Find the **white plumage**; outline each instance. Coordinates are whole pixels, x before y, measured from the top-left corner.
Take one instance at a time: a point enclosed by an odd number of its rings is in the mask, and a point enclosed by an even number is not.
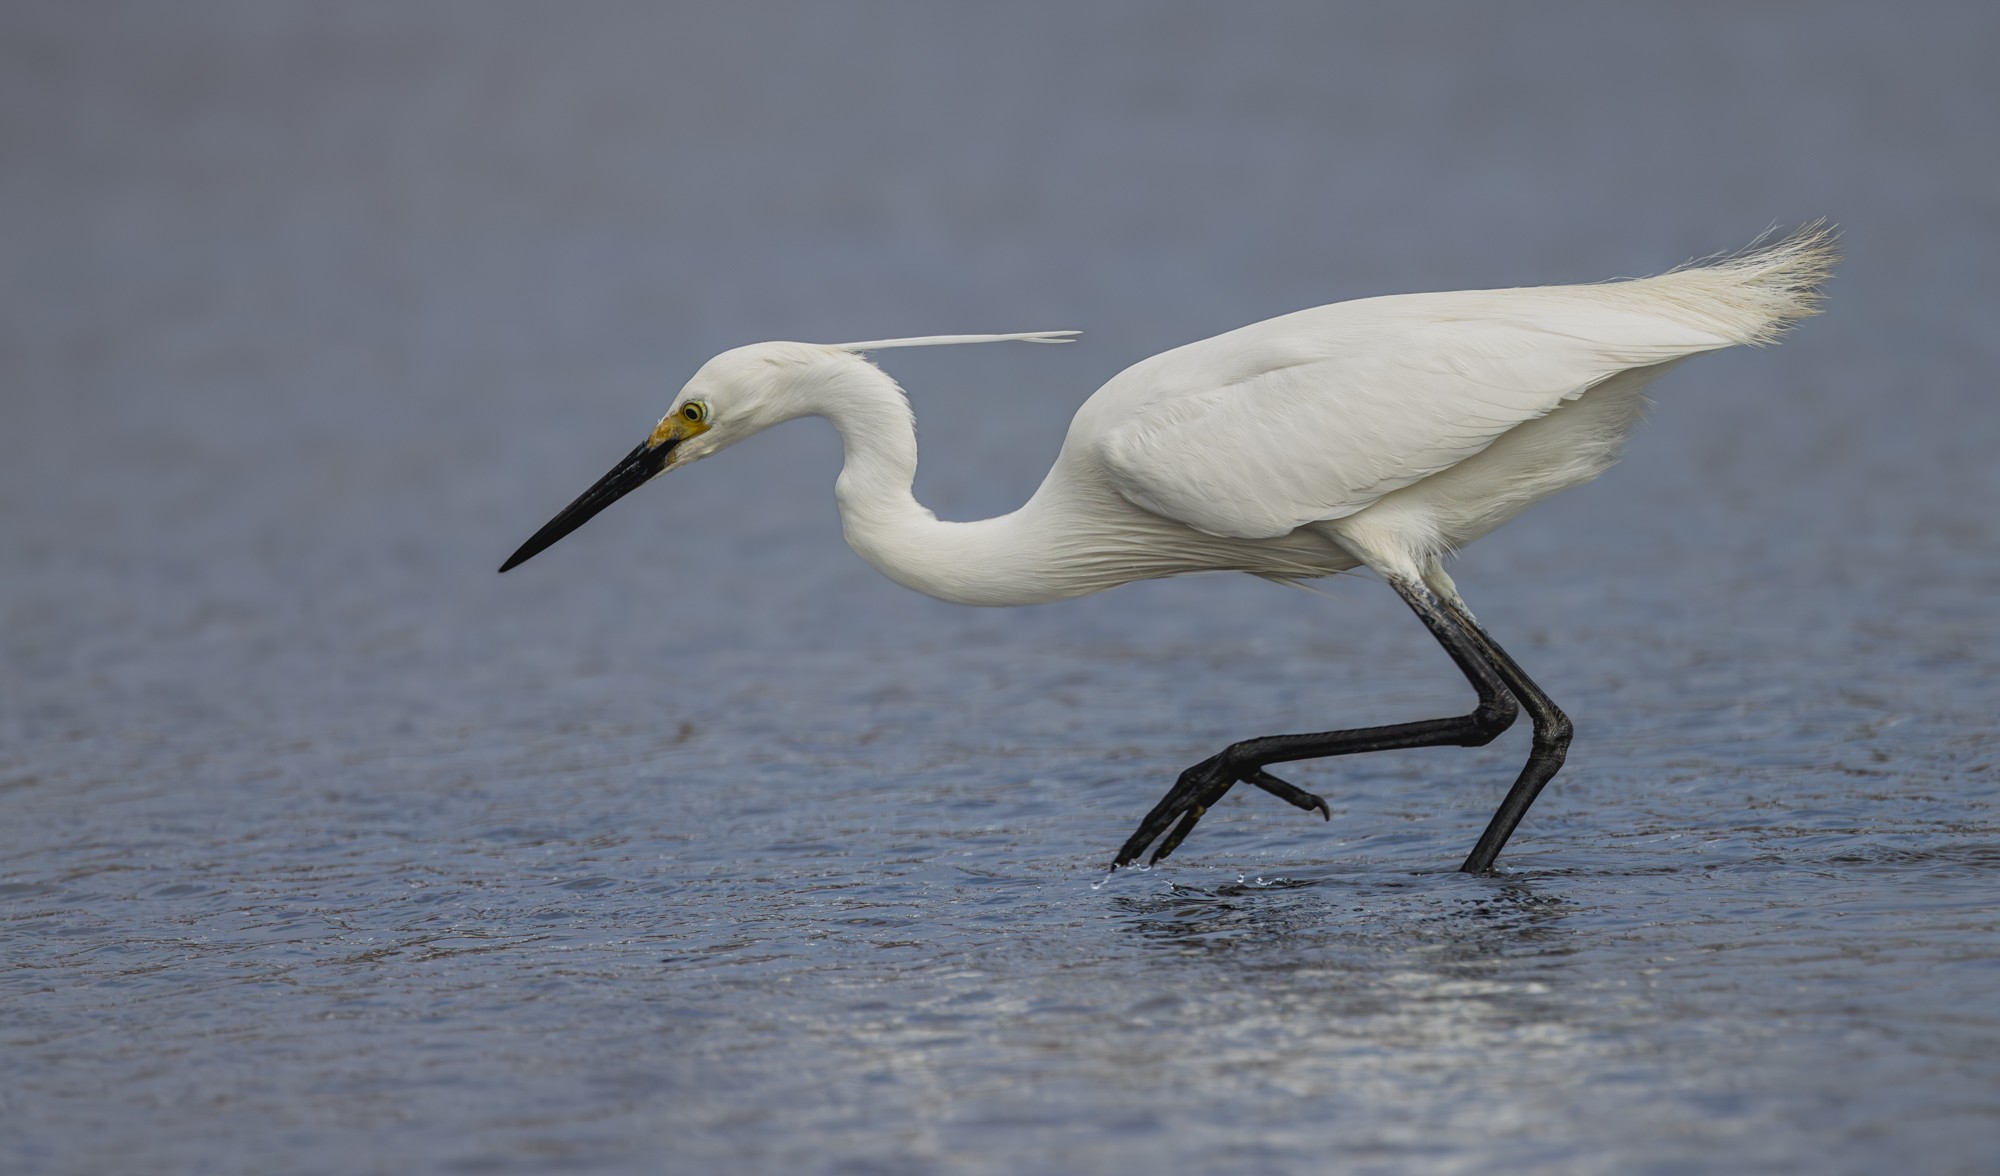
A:
[[[891,347],[1014,340],[1062,342],[1074,332],[920,338],[837,345],[761,343],[723,353],[696,372],[647,442],[521,548],[502,570],[532,556],[635,486],[795,416],[823,415],[842,433],[847,458],[835,489],[847,541],[896,582],[946,600],[977,605],[1023,605],[1091,593],[1135,580],[1203,570],[1239,570],[1278,579],[1306,579],[1368,565],[1396,587],[1459,660],[1486,702],[1490,687],[1526,702],[1544,727],[1535,689],[1474,623],[1443,568],[1443,559],[1544,497],[1602,473],[1640,414],[1645,385],[1679,361],[1710,349],[1768,342],[1817,308],[1818,291],[1836,259],[1831,231],[1819,224],[1772,243],[1649,278],[1588,285],[1397,295],[1334,304],[1273,318],[1156,355],[1121,372],[1081,405],[1047,479],[1019,511],[971,523],[940,522],[910,494],[917,458],[913,418],[901,389],[862,353]],[[1491,664],[1486,686],[1465,659]]]

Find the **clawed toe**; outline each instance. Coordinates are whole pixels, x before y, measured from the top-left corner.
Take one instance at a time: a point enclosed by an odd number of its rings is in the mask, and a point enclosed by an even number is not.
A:
[[[1299,788],[1259,768],[1252,770],[1243,780],[1303,810],[1318,812],[1324,820],[1331,820],[1331,810],[1327,802],[1318,795]]]
[[[1157,839],[1160,843],[1147,860],[1151,865],[1169,856],[1199,821],[1209,805],[1226,790],[1231,782],[1225,780],[1218,791],[1213,774],[1220,757],[1213,757],[1184,771],[1174,786],[1148,813],[1132,836],[1122,846],[1114,861],[1114,868],[1126,867],[1139,859]]]
[[[1114,862],[1114,868],[1126,867],[1138,860],[1157,839],[1158,844],[1148,859],[1148,864],[1157,864],[1175,851],[1211,807],[1238,781],[1248,783],[1305,811],[1317,811],[1325,820],[1331,820],[1331,808],[1322,797],[1292,785],[1260,768],[1251,768],[1239,775],[1223,770],[1219,755],[1185,770],[1167,795],[1146,815],[1133,835],[1122,846]]]

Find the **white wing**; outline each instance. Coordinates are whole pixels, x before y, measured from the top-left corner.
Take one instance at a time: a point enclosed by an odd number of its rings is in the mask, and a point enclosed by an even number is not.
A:
[[[1119,493],[1137,505],[1212,535],[1244,538],[1274,538],[1308,522],[1343,518],[1392,492],[1474,456],[1514,426],[1538,418],[1620,372],[1735,344],[1765,341],[1815,308],[1816,286],[1833,260],[1830,237],[1817,228],[1734,259],[1641,280],[1593,285],[1392,296],[1331,305],[1259,323],[1144,360],[1107,383],[1078,413],[1071,435],[1094,455]]]

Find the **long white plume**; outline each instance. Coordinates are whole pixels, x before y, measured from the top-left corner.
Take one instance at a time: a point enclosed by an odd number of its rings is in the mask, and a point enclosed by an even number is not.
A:
[[[976,334],[917,337],[836,344],[831,345],[853,353],[895,348],[1001,342],[1063,343],[1073,341],[1081,332],[1073,330],[1061,330],[1007,334]]]

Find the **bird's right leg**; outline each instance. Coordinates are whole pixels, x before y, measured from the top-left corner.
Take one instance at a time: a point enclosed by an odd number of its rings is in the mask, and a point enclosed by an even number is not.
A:
[[[1510,727],[1520,708],[1492,652],[1493,647],[1459,604],[1446,602],[1417,576],[1391,574],[1384,577],[1444,648],[1479,695],[1473,712],[1452,718],[1316,733],[1269,736],[1242,741],[1182,773],[1175,786],[1148,814],[1120,850],[1113,866],[1128,866],[1159,840],[1149,860],[1156,863],[1172,853],[1209,809],[1238,782],[1249,782],[1302,808],[1325,810],[1323,801],[1265,772],[1270,764],[1369,752],[1432,746],[1482,746]]]
[[[1572,722],[1475,619],[1454,592],[1444,599],[1444,606],[1478,642],[1514,697],[1529,711],[1534,729],[1530,758],[1460,870],[1485,874],[1547,781],[1563,766],[1572,735]]]

